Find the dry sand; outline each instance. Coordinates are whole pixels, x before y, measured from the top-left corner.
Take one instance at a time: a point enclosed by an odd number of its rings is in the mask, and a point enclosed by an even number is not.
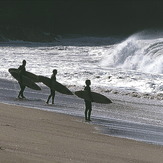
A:
[[[17,106],[2,104],[0,104],[0,162],[5,163],[11,162],[12,163],[21,163],[32,162],[36,163],[40,162],[49,163],[59,163],[57,162],[66,163],[126,163],[163,163],[163,147],[139,142],[130,140],[112,137],[100,134],[96,131],[94,126],[90,124],[86,123],[80,118],[57,113],[44,111],[33,109]]]

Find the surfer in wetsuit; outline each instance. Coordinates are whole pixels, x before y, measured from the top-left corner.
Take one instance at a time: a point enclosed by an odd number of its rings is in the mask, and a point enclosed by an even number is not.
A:
[[[48,98],[46,103],[48,104],[51,97],[52,97],[52,104],[54,104],[55,92],[55,90],[54,89],[50,89],[51,93]],[[53,73],[51,77],[51,88],[56,81],[56,78],[57,70],[55,69],[54,68]]]
[[[20,86],[21,89],[19,93],[18,98],[25,98],[23,94],[24,90],[25,90],[25,86],[23,85],[23,81],[22,76],[25,72],[26,70],[25,65],[26,67],[26,60],[24,60],[22,61],[22,65],[20,65],[18,69],[19,71],[19,82],[18,82]]]
[[[86,84],[86,88],[85,86],[84,91],[87,91],[90,97],[91,101],[85,100],[84,99],[85,103],[85,120],[87,121],[91,121],[90,116],[91,118],[92,104],[91,100],[92,101],[91,91],[90,84],[91,86],[91,81],[90,80],[86,80],[85,82]]]

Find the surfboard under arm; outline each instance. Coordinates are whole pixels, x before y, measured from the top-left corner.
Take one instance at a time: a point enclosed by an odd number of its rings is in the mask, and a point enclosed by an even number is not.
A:
[[[76,95],[80,98],[93,102],[99,103],[106,104],[112,103],[112,101],[108,98],[105,96],[99,93],[93,92],[91,92],[91,98],[87,91],[76,91],[75,94]]]
[[[41,89],[38,85],[33,82],[33,80],[24,75],[22,75],[22,83],[23,85],[35,90],[41,90]],[[8,70],[11,75],[19,82],[19,78],[20,80],[19,75],[18,73],[19,73],[18,69],[10,69]]]
[[[67,88],[67,87],[56,81],[53,83],[51,83],[51,79],[47,77],[43,76],[37,76],[39,77],[39,81],[43,83],[51,89],[55,89],[54,90],[59,92],[63,94],[72,95],[74,94]]]
[[[28,77],[29,78],[34,82],[39,82],[38,76],[30,72],[26,71],[25,70],[24,76]],[[15,72],[18,73],[19,71],[19,70],[15,68],[11,68],[7,71],[11,72]]]

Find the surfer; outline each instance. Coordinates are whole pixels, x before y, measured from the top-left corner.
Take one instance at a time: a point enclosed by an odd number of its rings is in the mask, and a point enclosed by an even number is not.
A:
[[[19,93],[18,98],[25,98],[23,94],[24,90],[25,90],[25,86],[23,85],[22,76],[24,73],[25,75],[26,67],[25,69],[26,64],[26,60],[23,60],[22,62],[22,66],[21,64],[18,69],[19,71],[19,82],[18,82],[20,86],[20,90],[21,89]]]
[[[91,103],[92,100],[91,101],[85,100],[84,99],[85,103],[85,120],[87,121],[91,121],[90,116],[91,118],[92,105],[92,101]],[[92,99],[91,93],[91,87],[90,89],[91,81],[90,80],[86,80],[85,82],[86,86],[85,85],[84,91],[87,91],[90,97],[90,99]]]
[[[57,70],[55,69],[54,68],[53,73],[51,77],[51,88],[52,88],[52,86],[56,81]],[[48,98],[46,103],[48,104],[51,97],[52,97],[52,104],[54,104],[55,92],[55,91],[56,90],[52,89],[50,89],[51,93]]]

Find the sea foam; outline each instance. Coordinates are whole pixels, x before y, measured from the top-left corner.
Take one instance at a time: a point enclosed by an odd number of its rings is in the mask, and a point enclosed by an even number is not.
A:
[[[132,35],[125,40],[120,43],[115,45],[115,46],[110,48],[105,54],[103,59],[101,63],[102,66],[117,68],[120,68],[130,70],[134,70],[146,73],[163,74],[163,38],[153,38],[153,36],[148,37],[142,33]]]

